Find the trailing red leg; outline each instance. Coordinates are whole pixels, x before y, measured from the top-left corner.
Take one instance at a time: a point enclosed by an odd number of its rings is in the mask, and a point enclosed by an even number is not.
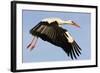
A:
[[[37,42],[38,38],[39,37],[34,36],[31,43],[26,47],[29,48],[32,50],[35,46]]]

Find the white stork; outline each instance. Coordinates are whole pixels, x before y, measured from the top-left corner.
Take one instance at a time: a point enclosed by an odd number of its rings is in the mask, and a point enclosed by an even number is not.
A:
[[[64,50],[67,55],[71,57],[71,59],[75,58],[76,60],[78,55],[79,56],[81,53],[81,49],[75,41],[75,40],[66,29],[64,29],[61,27],[60,26],[64,24],[71,25],[78,27],[81,27],[73,21],[71,20],[63,20],[59,18],[47,18],[42,20],[37,24],[37,25],[30,30],[30,32],[33,36],[32,42],[26,47],[32,49],[35,47],[38,37],[40,37],[42,40],[47,41],[51,43],[56,46],[60,47]]]

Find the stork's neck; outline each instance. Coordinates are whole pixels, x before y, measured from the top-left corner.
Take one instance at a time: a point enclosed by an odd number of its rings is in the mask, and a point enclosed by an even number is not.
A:
[[[61,24],[71,24],[71,20],[66,20],[68,21],[63,20],[62,19]]]
[[[71,24],[71,21],[70,20],[66,21],[59,18],[48,18],[41,20],[43,21],[47,21],[49,23],[56,21],[58,22],[58,25],[67,24]]]

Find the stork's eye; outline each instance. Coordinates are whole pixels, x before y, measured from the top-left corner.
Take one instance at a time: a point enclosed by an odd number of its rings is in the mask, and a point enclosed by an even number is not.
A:
[[[76,24],[74,23],[76,22],[72,21],[71,20],[72,24]]]

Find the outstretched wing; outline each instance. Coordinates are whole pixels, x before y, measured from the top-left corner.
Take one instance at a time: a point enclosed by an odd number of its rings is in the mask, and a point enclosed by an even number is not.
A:
[[[73,38],[67,31],[64,35],[64,38],[68,39],[67,40],[66,44],[63,45],[67,45],[63,47],[63,49],[67,54],[67,55],[71,57],[71,59],[75,58],[76,60],[78,55],[79,56],[81,54],[81,50],[82,50]]]

